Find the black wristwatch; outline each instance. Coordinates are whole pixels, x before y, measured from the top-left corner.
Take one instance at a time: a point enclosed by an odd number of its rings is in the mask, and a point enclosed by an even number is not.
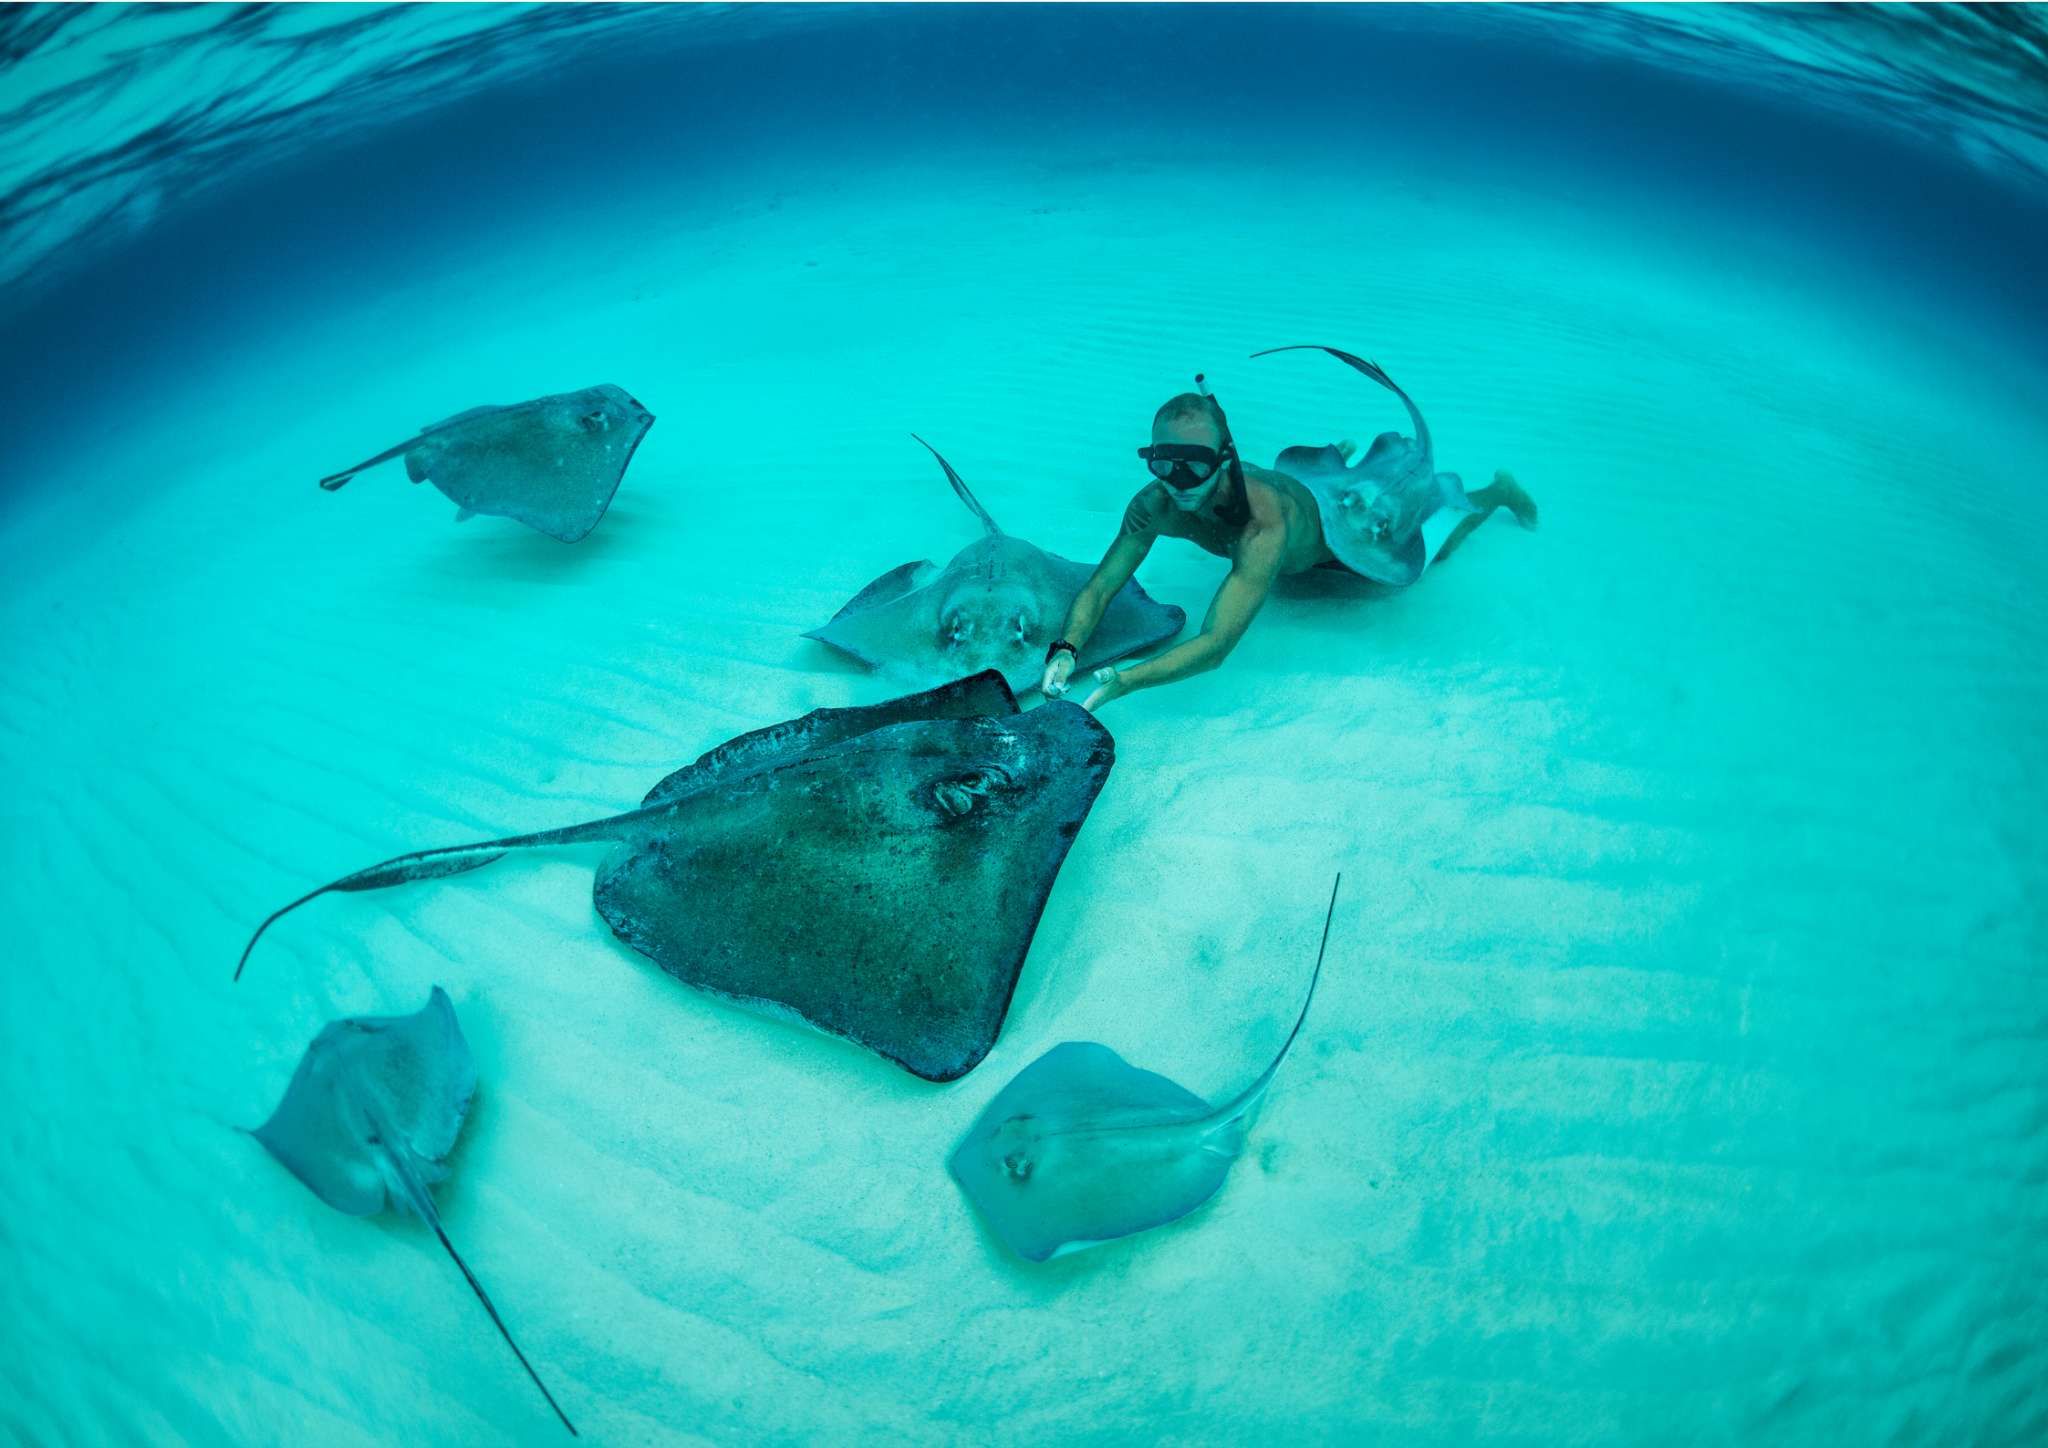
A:
[[[1063,639],[1057,639],[1049,645],[1046,655],[1046,662],[1049,664],[1058,652],[1063,651],[1075,656],[1076,663],[1078,663],[1078,651],[1074,645]]]

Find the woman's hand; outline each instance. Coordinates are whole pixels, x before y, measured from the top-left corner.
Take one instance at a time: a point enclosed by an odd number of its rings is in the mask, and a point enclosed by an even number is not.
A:
[[[1042,693],[1049,701],[1065,694],[1070,686],[1068,680],[1075,664],[1075,654],[1062,648],[1051,656],[1044,670],[1040,687]]]
[[[1105,666],[1096,670],[1093,676],[1098,686],[1088,697],[1081,707],[1092,713],[1101,706],[1118,698],[1131,691],[1129,685],[1125,683],[1122,675],[1114,668]]]

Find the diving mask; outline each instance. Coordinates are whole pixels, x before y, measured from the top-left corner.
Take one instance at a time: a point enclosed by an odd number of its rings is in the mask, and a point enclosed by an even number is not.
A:
[[[1138,455],[1147,460],[1151,474],[1174,489],[1183,491],[1199,487],[1213,478],[1225,459],[1219,450],[1202,445],[1163,443],[1137,449]]]

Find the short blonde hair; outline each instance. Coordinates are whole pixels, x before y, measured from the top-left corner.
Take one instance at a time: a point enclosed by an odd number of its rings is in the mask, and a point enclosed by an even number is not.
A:
[[[1215,425],[1220,435],[1225,430],[1219,411],[1208,397],[1199,393],[1189,392],[1180,394],[1170,399],[1157,410],[1154,421],[1155,428],[1164,423],[1198,419],[1207,421]]]

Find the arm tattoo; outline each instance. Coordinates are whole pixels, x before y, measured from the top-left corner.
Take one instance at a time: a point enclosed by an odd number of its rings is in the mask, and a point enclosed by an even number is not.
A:
[[[1146,504],[1145,495],[1141,493],[1127,508],[1120,532],[1120,537],[1149,531],[1152,526],[1151,511]]]

